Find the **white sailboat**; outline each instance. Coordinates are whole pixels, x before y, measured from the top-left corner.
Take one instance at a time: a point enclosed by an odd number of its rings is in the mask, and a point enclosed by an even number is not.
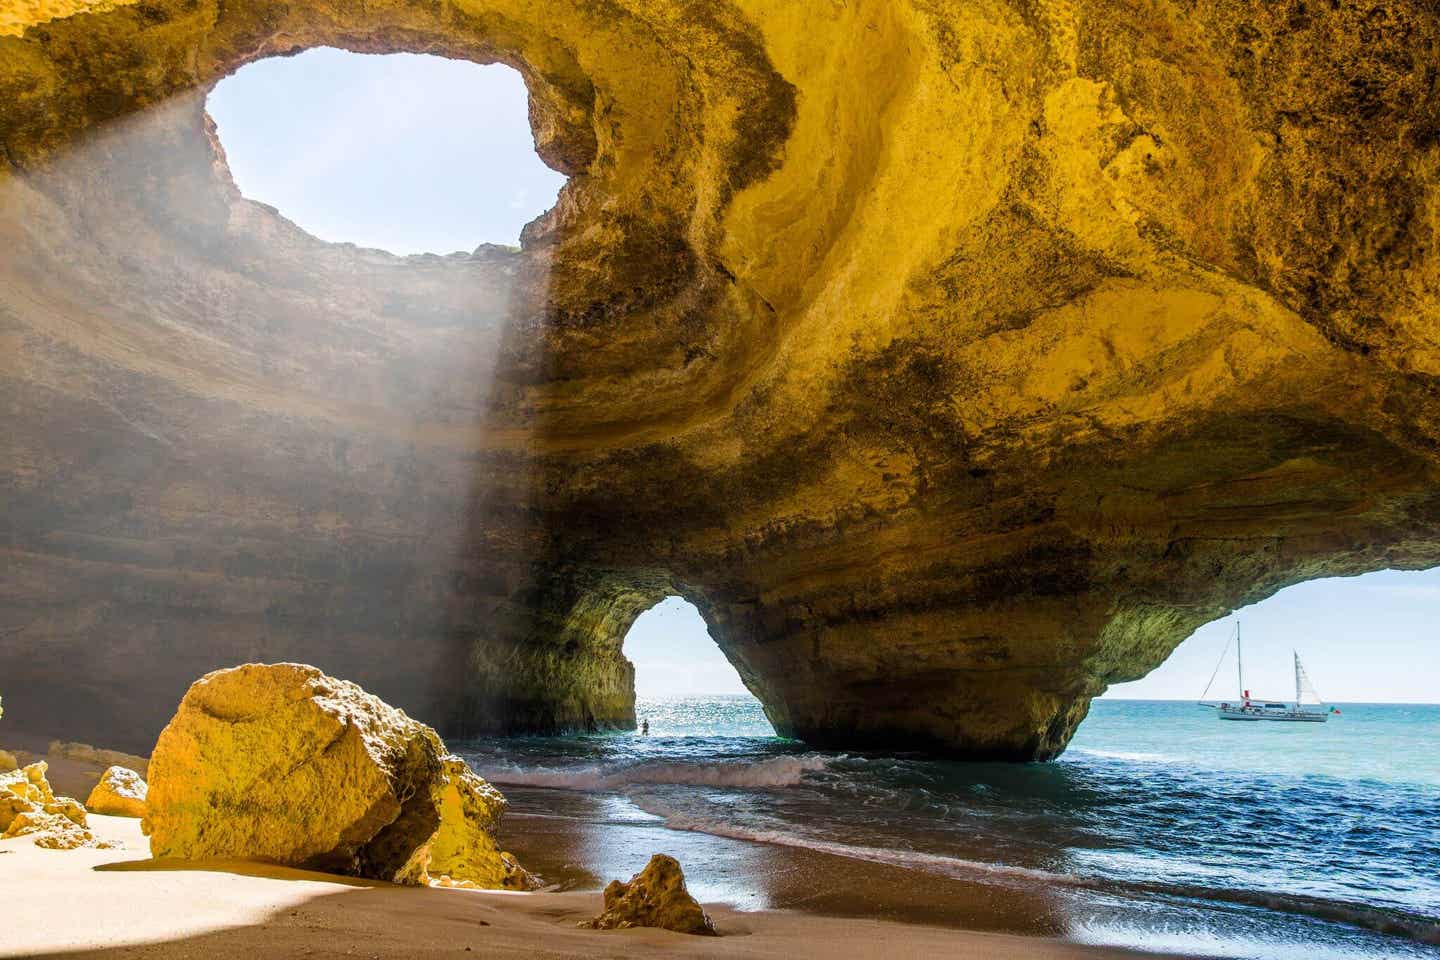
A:
[[[1251,722],[1270,721],[1325,723],[1336,709],[1326,706],[1311,682],[1298,655],[1294,650],[1295,698],[1293,703],[1253,698],[1243,682],[1243,655],[1240,627],[1237,621],[1232,639],[1236,647],[1238,691],[1241,697],[1238,702],[1208,702],[1204,699],[1216,677],[1229,649],[1229,641],[1214,673],[1200,699],[1200,705],[1215,709],[1220,719]],[[1322,709],[1309,709],[1317,706]]]

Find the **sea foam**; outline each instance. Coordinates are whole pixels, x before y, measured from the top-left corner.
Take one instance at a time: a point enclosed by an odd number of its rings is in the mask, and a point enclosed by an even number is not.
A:
[[[685,785],[757,789],[793,787],[799,785],[806,775],[827,769],[827,759],[814,754],[777,757],[754,761],[732,761],[707,764],[692,762],[643,761],[619,767],[592,765],[565,768],[539,767],[524,768],[511,764],[487,765],[481,769],[486,778],[497,784],[581,790],[617,790],[632,785]]]

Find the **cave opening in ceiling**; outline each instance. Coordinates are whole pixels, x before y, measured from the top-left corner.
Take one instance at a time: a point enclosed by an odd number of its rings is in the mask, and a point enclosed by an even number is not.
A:
[[[648,721],[653,735],[771,736],[775,733],[760,704],[742,682],[736,670],[716,644],[698,608],[682,597],[670,595],[637,617],[624,639],[623,652],[635,667],[636,724]]]
[[[415,54],[366,55],[325,47],[251,63],[218,82],[206,101],[235,183],[243,196],[269,205],[315,237],[401,254],[468,252],[482,244],[517,245],[522,228],[551,207],[566,179],[538,157],[528,117],[528,93],[522,76],[511,67]]]

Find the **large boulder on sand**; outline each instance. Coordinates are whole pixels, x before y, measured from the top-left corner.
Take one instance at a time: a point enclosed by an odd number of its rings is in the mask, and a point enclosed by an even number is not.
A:
[[[349,682],[330,677],[313,667],[299,664],[249,665],[209,673],[191,686],[151,753],[145,829],[154,857],[250,859],[405,883],[426,882],[432,842],[442,831],[442,812],[453,810],[445,831],[458,837],[473,875],[455,878],[498,886],[508,874],[518,886],[525,871],[507,870],[493,833],[504,800],[496,792],[480,817],[467,817],[464,804],[446,803],[459,769],[490,789],[457,758],[451,758],[435,731]]]
[[[612,881],[604,890],[604,912],[597,918],[579,924],[594,929],[625,929],[635,927],[654,927],[682,933],[714,936],[718,935],[710,919],[701,906],[688,892],[680,864],[672,856],[655,854],[645,868],[628,882]]]
[[[111,766],[102,774],[100,779],[87,798],[85,805],[90,812],[103,815],[143,818],[146,811],[146,800],[148,789],[146,782],[136,771],[120,766]]]

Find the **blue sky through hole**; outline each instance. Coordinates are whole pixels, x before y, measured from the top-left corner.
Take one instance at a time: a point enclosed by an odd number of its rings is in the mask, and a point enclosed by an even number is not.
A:
[[[1297,649],[1321,697],[1334,702],[1440,702],[1440,642],[1440,569],[1418,572],[1383,571],[1352,578],[1331,578],[1300,583],[1202,628],[1180,645],[1163,665],[1140,681],[1112,686],[1106,697],[1137,699],[1197,699],[1214,670],[1238,618],[1244,638],[1246,684],[1254,696],[1293,699],[1294,683],[1291,651]],[[1210,695],[1212,699],[1232,698],[1237,693],[1233,648],[1227,657]]]
[[[638,696],[657,698],[722,694],[748,694],[736,672],[710,636],[702,617],[693,605],[681,598],[671,596],[639,616],[624,640],[623,652],[636,666],[636,692]]]
[[[396,254],[469,252],[482,243],[515,245],[523,226],[552,206],[565,177],[545,166],[536,154],[527,116],[528,94],[519,73],[508,67],[411,54],[365,55],[318,47],[295,56],[263,59],[220,81],[206,102],[241,194],[275,207],[285,216],[321,239],[383,249]]]
[[[1201,629],[1180,645],[1165,663],[1142,680],[1110,687],[1107,698],[1196,700],[1215,668],[1238,616],[1244,633],[1247,685],[1256,696],[1287,698],[1293,695],[1292,649],[1298,650],[1320,694],[1331,702],[1440,702],[1440,569],[1421,572],[1384,571],[1353,578],[1332,578],[1299,584]],[[698,611],[682,598],[671,597],[638,618],[624,642],[624,653],[636,666],[637,693],[645,698],[746,692],[734,670],[712,640]],[[1232,649],[1210,695],[1221,699],[1233,696],[1235,683]]]

